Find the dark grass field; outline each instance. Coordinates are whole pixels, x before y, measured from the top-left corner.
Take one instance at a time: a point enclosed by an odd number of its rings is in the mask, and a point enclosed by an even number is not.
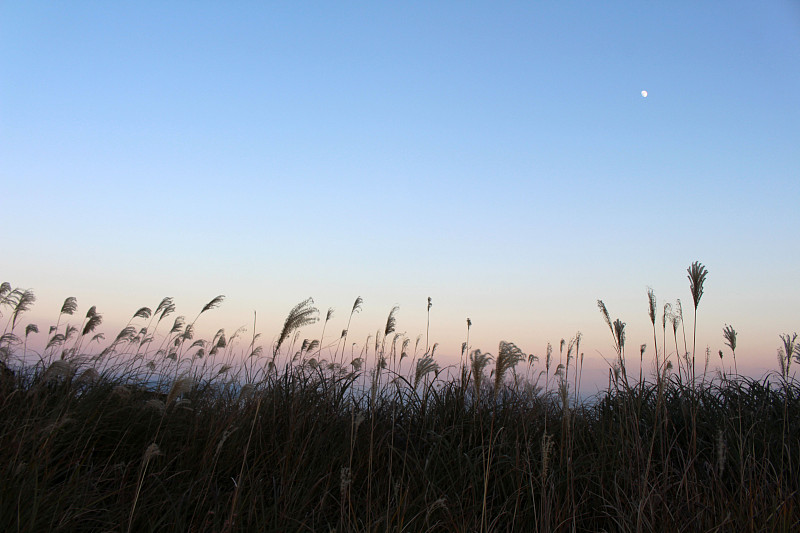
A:
[[[179,317],[158,335],[159,323],[175,309],[167,298],[154,311],[142,307],[111,343],[94,332],[103,317],[92,307],[78,328],[61,322],[76,311],[76,301],[68,297],[41,353],[28,351],[27,338],[39,328],[28,326],[23,339],[19,318],[33,303],[33,294],[2,284],[2,304],[7,322],[0,346],[0,531],[194,532],[209,531],[607,531],[611,532],[800,531],[800,387],[791,365],[796,356],[796,337],[785,336],[779,372],[759,380],[737,375],[696,373],[691,354],[661,356],[653,376],[629,377],[625,362],[624,323],[611,320],[602,302],[597,302],[614,338],[616,353],[605,392],[580,400],[580,335],[560,346],[558,366],[549,348],[542,362],[501,341],[496,357],[466,347],[461,367],[442,370],[432,350],[407,355],[408,342],[397,344],[393,310],[371,356],[344,359],[344,342],[305,341],[296,347],[297,330],[313,321],[316,310],[308,300],[293,308],[268,355],[256,343],[256,334],[237,360],[233,339],[220,330],[211,341],[194,340],[193,323]],[[736,333],[726,328],[725,338],[735,357]],[[678,320],[667,321],[666,306],[662,327],[673,323],[676,347]],[[222,302],[218,296],[202,309],[200,315]],[[655,298],[649,293],[655,333]]]

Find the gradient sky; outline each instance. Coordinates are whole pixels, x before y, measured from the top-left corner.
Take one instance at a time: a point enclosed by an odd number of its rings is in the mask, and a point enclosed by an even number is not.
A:
[[[800,8],[799,2],[234,2],[3,2],[0,6],[0,176],[2,191],[0,279],[34,290],[39,301],[23,322],[54,323],[63,298],[77,296],[81,313],[96,304],[110,329],[123,325],[137,308],[174,296],[180,313],[192,316],[217,293],[228,297],[200,326],[232,330],[251,323],[254,309],[267,344],[276,336],[290,307],[311,295],[321,310],[337,309],[326,336],[341,332],[356,295],[364,298],[364,311],[354,319],[351,341],[383,328],[391,307],[398,304],[397,327],[413,338],[425,331],[427,297],[432,297],[431,336],[444,363],[457,360],[470,316],[472,347],[496,353],[498,340],[508,340],[536,354],[581,330],[587,368],[602,379],[614,350],[595,302],[603,298],[612,316],[626,321],[629,354],[652,342],[646,290],[653,287],[659,307],[680,297],[687,312],[692,306],[685,269],[697,259],[710,270],[698,318],[698,349],[725,350],[721,329],[729,323],[739,332],[738,365],[757,375],[775,368],[779,334],[800,330],[800,249],[798,245],[800,174]],[[302,337],[318,338],[322,323],[302,331]]]

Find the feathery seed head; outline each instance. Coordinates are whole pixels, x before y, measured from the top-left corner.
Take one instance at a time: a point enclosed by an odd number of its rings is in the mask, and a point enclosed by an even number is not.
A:
[[[426,375],[432,372],[436,374],[439,370],[439,365],[434,361],[432,356],[426,356],[417,360],[414,382],[414,388],[416,389],[419,383],[424,379]]]
[[[170,404],[173,400],[179,396],[192,390],[194,383],[193,379],[188,376],[183,376],[175,381],[172,386],[169,392],[167,397],[166,404]]]
[[[60,313],[61,314],[73,315],[77,308],[77,299],[74,297],[69,297],[65,299],[65,300],[62,306]]]
[[[148,307],[143,307],[139,309],[134,313],[133,318],[140,318],[149,319],[152,314],[152,310]]]
[[[723,330],[723,336],[725,340],[726,345],[731,348],[731,349],[735,354],[737,336],[737,332],[731,326],[726,324]]]
[[[17,300],[12,313],[12,332],[15,327],[18,316],[29,310],[35,301],[36,299],[32,291],[30,290],[26,290],[21,292]]]
[[[395,313],[399,310],[399,306],[394,306],[389,314],[384,332],[384,335],[387,336],[395,331],[396,323]]]
[[[154,398],[145,402],[144,406],[146,410],[147,409],[155,411],[162,415],[165,411],[166,407],[164,403],[160,399]]]
[[[59,359],[52,362],[44,374],[43,377],[46,381],[63,377],[68,378],[72,376],[77,368],[69,361]]]
[[[654,292],[652,288],[647,288],[648,300],[648,311],[652,324],[655,325],[656,313],[656,298]]]
[[[318,319],[315,315],[319,310],[313,306],[313,298],[308,298],[293,307],[285,320],[284,325],[273,350],[273,356],[277,355],[281,346],[292,333],[302,327],[316,322]]]
[[[528,356],[512,342],[500,341],[495,370],[495,396],[497,395],[503,383],[503,379],[507,371],[515,367],[520,361],[524,361]]]
[[[624,348],[625,340],[625,334],[624,329],[626,324],[619,319],[614,321],[614,332],[617,343],[619,350],[621,350]]]
[[[170,335],[171,334],[179,333],[183,328],[185,323],[185,317],[183,316],[178,316],[174,321],[173,325],[170,331]]]
[[[159,304],[154,314],[159,314],[158,323],[162,320],[167,316],[174,312],[176,308],[172,297],[165,297]]]
[[[708,272],[706,268],[699,262],[695,261],[687,271],[690,282],[690,291],[692,295],[695,309],[696,309],[703,294],[703,288]]]
[[[102,315],[96,312],[95,306],[92,306],[87,313],[87,319],[86,323],[82,332],[82,336],[92,332],[102,323]]]
[[[213,309],[217,308],[221,304],[225,297],[224,295],[218,295],[205,305],[202,309],[200,313],[201,314]]]
[[[143,459],[142,463],[145,464],[149,462],[152,458],[163,455],[159,447],[156,443],[151,443],[144,452]]]

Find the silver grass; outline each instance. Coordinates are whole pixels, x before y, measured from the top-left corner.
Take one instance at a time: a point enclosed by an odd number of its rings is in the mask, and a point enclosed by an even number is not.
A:
[[[688,278],[690,281],[690,291],[692,295],[695,309],[696,309],[703,294],[703,287],[708,271],[700,262],[694,261],[688,270]]]
[[[0,336],[0,345],[16,345],[21,344],[22,341],[13,333],[9,332]]]
[[[43,379],[46,381],[63,377],[68,378],[72,376],[76,369],[74,364],[68,361],[59,359],[52,362],[43,375]]]
[[[656,303],[656,298],[654,292],[652,288],[647,288],[648,300],[648,313],[652,324],[655,325],[657,304]]]
[[[32,291],[30,290],[22,291],[15,305],[12,314],[12,331],[14,330],[18,317],[23,313],[29,310],[36,299]]]
[[[308,298],[293,307],[285,320],[284,325],[282,329],[273,351],[273,356],[277,355],[281,346],[289,336],[296,330],[306,325],[312,324],[319,319],[314,314],[318,313],[318,309],[313,306],[313,298]]]
[[[401,352],[400,359],[402,362],[403,358],[404,358],[408,356],[407,350],[411,340],[409,337],[405,337],[401,346]]]
[[[778,349],[778,358],[782,374],[784,378],[788,378],[793,357],[798,362],[800,362],[800,347],[797,342],[798,335],[796,332],[792,334],[781,334],[780,336],[783,346]]]
[[[115,339],[112,344],[116,345],[121,342],[127,341],[133,338],[136,333],[136,329],[132,326],[127,326],[120,331]]]
[[[74,297],[69,297],[65,299],[59,314],[73,315],[77,308],[77,299]]]
[[[183,341],[189,341],[193,339],[194,335],[194,328],[193,324],[187,324],[183,332],[180,336]]]
[[[489,353],[482,353],[480,349],[475,349],[470,355],[470,361],[475,391],[475,397],[477,401],[478,396],[479,398],[481,385],[485,367],[494,359]]]
[[[0,305],[4,305],[9,307],[13,307],[17,304],[18,300],[22,293],[22,291],[18,289],[14,289],[7,292],[0,300]]]
[[[504,377],[508,370],[512,369],[520,362],[525,360],[527,355],[512,342],[500,341],[499,346],[495,369],[495,397],[503,384]]]
[[[314,339],[309,343],[307,348],[307,352],[311,352],[316,349],[320,346],[320,341],[316,339]]]
[[[156,443],[153,443],[148,446],[143,455],[142,463],[146,464],[155,457],[163,455],[159,447]]]
[[[390,312],[387,319],[386,326],[384,331],[384,335],[387,336],[395,331],[396,323],[396,319],[395,315],[399,309],[399,306],[394,306]]]
[[[656,361],[656,367],[659,368],[659,354],[658,349],[655,323],[657,312],[657,307],[656,298],[654,292],[652,288],[647,288],[648,300],[648,313],[650,317],[653,330],[654,345],[654,349]],[[640,376],[641,374],[641,368],[640,370]]]
[[[66,339],[64,335],[59,333],[50,338],[47,344],[45,349],[49,349],[53,347],[58,346],[64,343]]]
[[[428,356],[418,359],[415,370],[414,387],[416,389],[419,383],[424,379],[426,375],[432,372],[436,374],[439,370],[439,365],[434,360],[432,356]]]
[[[160,323],[162,320],[175,311],[176,307],[173,301],[173,297],[165,297],[159,304],[156,309],[155,314],[159,314],[159,317],[156,323]]]
[[[25,329],[25,335],[26,339],[31,333],[38,333],[39,331],[38,326],[35,324],[28,324]]]
[[[308,349],[310,343],[310,339],[306,338],[301,345],[300,352],[298,353],[305,353]]]
[[[151,317],[152,313],[151,309],[148,307],[143,307],[139,309],[134,313],[133,318],[142,318],[147,319]]]
[[[225,332],[223,331],[217,339],[217,341],[208,353],[210,355],[214,355],[221,350],[228,346],[228,342],[225,339]]]
[[[606,323],[611,330],[613,335],[613,329],[609,314],[605,305],[602,300],[597,300],[597,304]]]
[[[247,383],[243,385],[239,393],[238,398],[239,401],[246,400],[250,398],[255,390],[255,385],[251,383]]]
[[[218,295],[205,305],[202,309],[200,313],[201,314],[214,309],[218,307],[223,301],[225,297],[224,295]]]
[[[228,338],[228,344],[230,344],[234,339],[238,338],[241,334],[246,332],[247,328],[245,326],[241,326],[235,330],[233,334]]]
[[[165,403],[158,399],[154,398],[149,400],[144,403],[144,408],[149,409],[155,411],[160,414],[164,414],[166,408]]]
[[[96,312],[96,307],[92,306],[87,313],[87,320],[81,335],[84,336],[94,331],[102,322],[102,315]]]
[[[263,352],[263,346],[259,346],[254,348],[253,349],[248,357],[255,357],[257,358],[261,356]]]
[[[616,319],[614,323],[614,332],[618,348],[621,353],[624,349],[625,341],[625,333],[624,329],[626,324],[619,319]]]
[[[725,327],[723,330],[723,336],[726,344],[735,354],[737,336],[737,332],[729,325],[725,325]]]
[[[695,260],[687,271],[690,284],[690,291],[692,295],[694,304],[693,346],[692,355],[692,381],[694,381],[694,360],[696,349],[696,335],[697,309],[701,298],[703,294],[704,283],[708,272],[706,268],[700,263]]]
[[[170,334],[174,334],[177,333],[181,331],[185,323],[185,317],[183,316],[178,316],[174,321],[173,325],[170,331]]]
[[[11,292],[12,288],[9,282],[2,282],[2,284],[0,284],[0,303],[3,303],[3,299]]]
[[[174,382],[169,392],[165,403],[168,405],[179,396],[192,390],[194,383],[193,378],[186,376],[182,376]]]

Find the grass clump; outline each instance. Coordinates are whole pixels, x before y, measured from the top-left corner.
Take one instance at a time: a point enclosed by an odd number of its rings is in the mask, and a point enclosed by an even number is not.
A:
[[[796,351],[795,337],[782,336],[781,372],[758,380],[734,374],[691,379],[693,354],[668,353],[664,341],[655,378],[630,379],[626,370],[624,322],[611,319],[603,302],[597,303],[613,337],[615,352],[606,391],[579,402],[581,334],[561,343],[560,364],[553,370],[550,345],[537,373],[538,358],[509,342],[500,342],[496,356],[469,347],[469,321],[461,366],[441,369],[426,338],[423,355],[409,355],[411,339],[395,333],[397,308],[393,308],[382,331],[347,363],[344,348],[351,320],[363,303],[358,297],[340,337],[327,346],[312,338],[299,343],[299,331],[318,320],[310,298],[292,309],[276,342],[266,353],[256,346],[257,335],[235,350],[240,331],[228,337],[220,329],[211,341],[194,340],[194,323],[223,300],[215,297],[190,324],[181,317],[160,334],[157,326],[176,309],[170,298],[155,309],[140,308],[118,336],[103,349],[83,336],[94,333],[101,315],[92,307],[79,329],[60,322],[77,312],[77,301],[67,299],[40,355],[12,336],[33,296],[2,284],[2,309],[11,311],[1,345],[3,366],[0,384],[0,531],[653,531],[796,531],[800,525],[800,384],[787,370]],[[678,318],[666,308],[661,327],[672,324],[676,350]],[[702,272],[691,281],[697,307],[704,279]],[[735,354],[735,331],[727,326],[722,334]],[[655,325],[655,296],[648,292],[650,321]],[[677,359],[680,371],[673,374],[671,356]]]

